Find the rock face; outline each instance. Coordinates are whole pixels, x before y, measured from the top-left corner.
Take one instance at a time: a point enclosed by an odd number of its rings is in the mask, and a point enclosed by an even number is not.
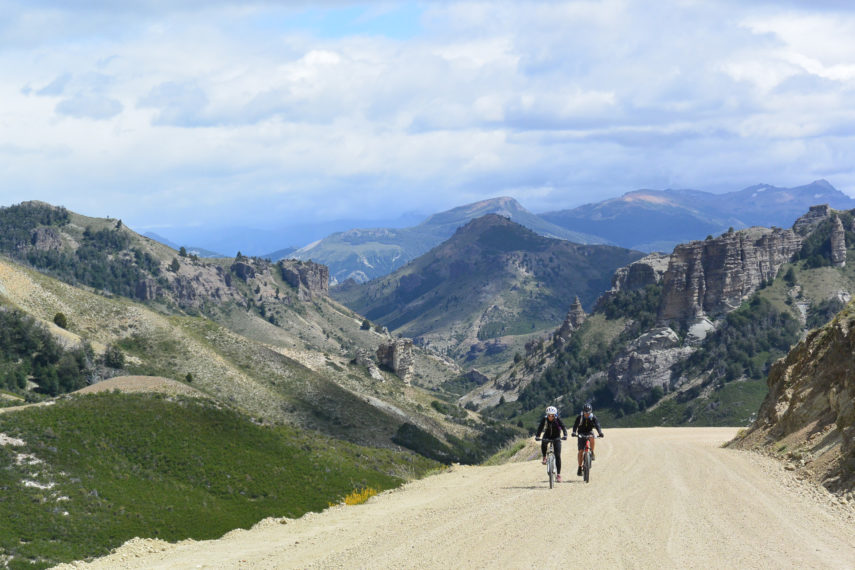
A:
[[[747,230],[727,233],[718,238],[691,242],[677,247],[671,256],[668,269],[663,278],[663,292],[659,315],[659,323],[685,322],[707,316],[715,317],[735,309],[764,283],[774,278],[782,264],[788,262],[801,246],[802,238],[792,230],[753,228]]]
[[[662,279],[669,265],[670,255],[661,253],[653,253],[617,270],[612,280],[612,291],[632,291],[642,289],[649,285],[658,284]]]
[[[839,216],[835,215],[833,221],[833,226],[830,240],[831,258],[832,264],[836,267],[844,267],[846,262],[846,249],[845,230],[842,222]]]
[[[794,231],[801,236],[806,236],[814,230],[824,221],[832,215],[832,209],[826,204],[822,205],[811,206],[806,214],[797,219],[793,226]]]
[[[307,262],[295,260],[281,260],[279,265],[283,279],[290,285],[297,289],[299,299],[303,301],[309,300],[316,296],[329,296],[329,271],[327,267],[313,262]]]
[[[628,345],[624,352],[613,361],[608,371],[609,388],[616,397],[625,396],[636,398],[649,394],[654,388],[661,388],[664,392],[671,388],[671,367],[689,356],[696,349],[689,346],[682,346],[678,334],[669,327],[658,327],[647,332]]]
[[[33,230],[31,238],[31,244],[35,249],[40,251],[57,250],[62,247],[62,242],[61,237],[58,231],[51,227],[41,227]]]
[[[135,296],[142,301],[147,301],[154,300],[160,292],[160,289],[155,279],[148,278],[150,279],[144,279],[139,281],[135,289]]]
[[[380,345],[376,352],[378,362],[381,367],[391,371],[407,383],[410,384],[414,370],[413,340],[405,338],[399,338]]]
[[[230,270],[237,276],[245,282],[255,277],[256,276],[256,272],[252,265],[241,261],[237,261],[231,265]]]
[[[760,409],[757,417],[745,437],[734,441],[733,445],[744,448],[758,448],[782,455],[792,462],[790,468],[800,471],[803,475],[821,482],[832,491],[843,492],[855,490],[855,305],[850,303],[831,323],[813,332],[773,366],[768,379],[769,392]]]

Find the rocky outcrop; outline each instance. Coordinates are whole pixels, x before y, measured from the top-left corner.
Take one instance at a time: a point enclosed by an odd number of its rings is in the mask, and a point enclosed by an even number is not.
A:
[[[683,346],[677,333],[668,327],[658,327],[647,332],[628,345],[624,352],[613,361],[607,373],[609,388],[616,398],[629,396],[634,399],[646,396],[655,388],[660,388],[664,392],[671,389],[671,370],[674,365],[688,357],[696,349],[689,346]]]
[[[369,350],[362,349],[357,349],[355,357],[352,362],[357,365],[365,367],[371,377],[376,380],[380,381],[384,380],[383,376],[372,356]]]
[[[565,341],[569,338],[573,331],[577,329],[583,324],[587,317],[587,313],[583,309],[581,302],[577,295],[562,324],[559,328],[556,334],[559,339]]]
[[[237,276],[245,282],[255,277],[256,276],[256,272],[253,266],[247,263],[241,261],[237,261],[231,265],[230,270]]]
[[[797,219],[793,226],[793,230],[800,236],[806,236],[815,230],[822,222],[831,217],[833,210],[827,204],[811,206],[808,212]]]
[[[773,366],[768,377],[769,392],[760,409],[757,418],[744,437],[739,438],[731,444],[738,447],[762,449],[789,461],[789,469],[798,471],[805,476],[821,482],[833,492],[855,492],[855,305],[849,304],[831,323],[813,332]]]
[[[663,291],[659,314],[659,322],[665,324],[676,322],[682,323],[707,316],[715,317],[733,310],[761,286],[775,277],[782,264],[789,262],[801,246],[802,238],[792,230],[756,228],[734,232],[729,232],[717,238],[692,242],[678,246],[670,257],[669,266],[663,277]]]
[[[329,270],[325,265],[297,260],[283,260],[278,263],[283,278],[286,282],[297,290],[299,299],[303,301],[310,300],[316,296],[329,296]]]
[[[839,216],[835,215],[833,219],[832,232],[830,238],[830,253],[832,265],[836,267],[844,267],[846,262],[846,247],[845,230],[842,222]]]
[[[62,247],[62,241],[59,233],[54,227],[41,227],[33,230],[31,237],[31,244],[35,250],[42,251],[57,250]]]
[[[154,300],[158,295],[160,291],[159,285],[155,279],[150,278],[141,280],[137,284],[135,290],[135,295],[137,299],[144,301]]]
[[[653,253],[617,270],[612,278],[612,291],[618,292],[623,291],[631,291],[643,289],[647,286],[660,283],[669,265],[670,255],[661,253]]]
[[[380,345],[375,353],[380,367],[388,370],[392,372],[409,384],[412,378],[414,371],[413,340],[405,338],[398,338]]]

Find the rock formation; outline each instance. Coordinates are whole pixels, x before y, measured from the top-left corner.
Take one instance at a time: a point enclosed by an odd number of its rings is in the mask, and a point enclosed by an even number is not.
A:
[[[31,238],[31,244],[33,248],[39,251],[57,250],[62,247],[62,240],[58,231],[51,227],[40,227],[33,230]]]
[[[573,331],[577,329],[583,324],[587,317],[580,300],[577,295],[563,322],[557,333],[557,337],[565,341],[569,338]]]
[[[620,268],[616,271],[612,280],[612,291],[631,291],[643,289],[647,286],[660,283],[669,265],[670,255],[661,253],[653,253],[626,266]]]
[[[838,267],[844,267],[846,262],[846,249],[845,230],[842,222],[839,216],[835,215],[833,219],[833,225],[830,239],[831,259],[833,266]]]
[[[389,370],[409,384],[413,375],[414,369],[413,340],[406,338],[400,338],[391,340],[379,346],[376,352],[377,359],[380,367]]]
[[[793,230],[800,236],[805,236],[813,231],[824,221],[832,215],[832,209],[826,204],[822,205],[811,206],[806,214],[797,219],[793,226]]]
[[[230,270],[237,276],[245,282],[255,277],[257,273],[251,264],[241,261],[237,261],[231,265]]]
[[[715,317],[737,308],[745,299],[762,285],[775,277],[781,265],[789,261],[801,246],[802,238],[792,230],[752,228],[736,232],[729,232],[717,238],[691,242],[677,247],[671,256],[668,269],[663,277],[663,292],[659,315],[659,323],[685,322],[707,316]]]
[[[286,282],[297,290],[299,299],[303,301],[311,300],[315,296],[329,296],[329,271],[327,267],[310,261],[306,262],[297,260],[283,260],[278,263],[283,278]]]
[[[651,390],[658,387],[665,391],[671,389],[671,367],[689,356],[695,349],[689,346],[682,346],[678,335],[670,327],[658,327],[647,332],[628,345],[624,352],[615,359],[609,368],[607,376],[610,390],[616,397],[625,396],[636,398],[649,394]]]
[[[855,304],[849,304],[831,323],[811,333],[784,358],[774,364],[768,378],[769,392],[760,409],[757,418],[745,436],[734,441],[733,445],[744,448],[760,448],[789,460],[791,470],[796,470],[838,492],[855,491]]]

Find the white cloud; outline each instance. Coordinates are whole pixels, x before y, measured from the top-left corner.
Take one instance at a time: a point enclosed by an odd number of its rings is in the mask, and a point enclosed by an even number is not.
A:
[[[0,26],[1,108],[0,163],[6,178],[2,204],[35,197],[86,209],[89,215],[115,215],[132,224],[209,223],[242,215],[273,220],[395,215],[404,210],[436,211],[468,200],[517,193],[532,210],[564,208],[642,187],[738,188],[758,182],[792,186],[825,176],[842,189],[855,193],[853,158],[855,66],[855,15],[828,6],[815,10],[806,5],[673,2],[606,0],[599,2],[446,2],[415,5],[404,15],[423,11],[406,35],[374,25],[403,6],[393,3],[362,5],[334,1],[318,7],[284,2],[134,2],[117,8],[111,3],[9,5],[8,18]]]

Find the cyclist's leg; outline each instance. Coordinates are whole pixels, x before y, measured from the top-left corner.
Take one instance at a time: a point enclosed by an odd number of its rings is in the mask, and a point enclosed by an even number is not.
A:
[[[584,438],[577,438],[578,452],[578,466],[581,467],[582,465],[586,441]]]
[[[561,439],[558,438],[554,440],[554,451],[556,462],[556,473],[560,475],[561,471]]]
[[[541,441],[542,462],[545,463],[546,461],[546,455],[547,451],[548,441],[545,437]]]

